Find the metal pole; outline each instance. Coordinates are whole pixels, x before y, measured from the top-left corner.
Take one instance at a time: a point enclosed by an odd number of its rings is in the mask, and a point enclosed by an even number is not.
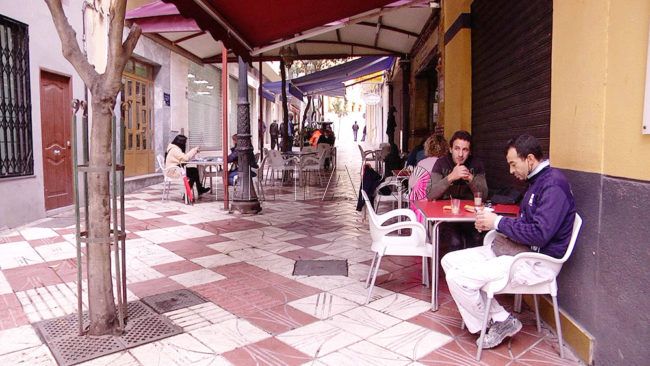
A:
[[[263,102],[262,104],[263,97],[263,93],[262,84],[263,80],[262,65],[262,61],[258,61],[258,69],[259,67],[258,74],[259,83],[258,94],[258,108],[259,106],[258,114],[259,118],[258,119],[258,142],[260,157],[260,163],[263,158],[264,137],[264,133],[263,124],[264,124],[263,117]]]
[[[112,143],[111,175],[112,187],[112,195],[111,199],[112,203],[112,222],[113,226],[112,231],[112,239],[115,252],[116,283],[117,291],[117,300],[118,304],[117,308],[118,314],[118,321],[121,331],[124,327],[123,305],[121,296],[122,290],[122,278],[120,260],[118,241],[119,235],[117,197],[118,186],[117,177],[117,137],[116,118],[114,114],[112,117],[111,131]]]
[[[73,102],[72,127],[72,137],[73,141],[72,146],[73,175],[75,215],[75,238],[76,244],[77,266],[77,314],[79,335],[83,335],[83,323],[82,284],[82,270],[81,253],[80,230],[80,210],[78,172],[77,125],[77,118],[76,114],[80,105],[79,101],[75,99]]]
[[[228,211],[229,209],[228,173],[228,164],[227,160],[228,152],[228,81],[228,66],[227,49],[222,45],[222,128],[222,146],[223,176],[224,198],[224,210]]]

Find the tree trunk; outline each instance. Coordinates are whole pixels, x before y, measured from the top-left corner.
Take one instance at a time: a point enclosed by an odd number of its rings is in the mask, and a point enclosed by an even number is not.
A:
[[[281,125],[282,148],[280,149],[284,152],[291,150],[288,139],[288,128],[289,118],[287,101],[286,84],[286,70],[285,66],[284,61],[280,60],[281,82],[281,94],[283,114],[283,122]]]
[[[88,174],[89,190],[89,215],[88,230],[91,241],[87,246],[88,263],[87,267],[88,277],[88,293],[90,324],[89,335],[101,335],[114,333],[118,324],[114,300],[111,270],[110,223],[110,188],[109,171],[105,172],[94,172]],[[90,166],[98,168],[109,168],[111,163],[111,116],[112,103],[100,100],[100,93],[96,89],[93,93],[92,110],[92,122],[90,152]]]

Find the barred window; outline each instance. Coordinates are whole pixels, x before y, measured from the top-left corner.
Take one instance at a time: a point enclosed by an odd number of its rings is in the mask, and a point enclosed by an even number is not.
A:
[[[31,109],[28,46],[28,26],[24,24],[0,15],[0,178],[33,175],[33,155]]]

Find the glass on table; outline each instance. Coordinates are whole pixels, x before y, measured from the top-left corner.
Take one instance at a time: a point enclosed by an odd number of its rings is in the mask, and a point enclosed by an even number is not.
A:
[[[474,208],[477,213],[483,210],[484,207],[482,197],[482,192],[478,191],[474,193]]]
[[[458,215],[460,212],[460,208],[461,200],[458,198],[451,198],[451,213],[455,215]]]

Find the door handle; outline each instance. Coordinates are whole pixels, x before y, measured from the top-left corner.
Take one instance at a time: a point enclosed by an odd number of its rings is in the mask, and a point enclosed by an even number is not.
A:
[[[68,139],[68,141],[66,141],[66,145],[69,149],[71,147],[71,143]]]

